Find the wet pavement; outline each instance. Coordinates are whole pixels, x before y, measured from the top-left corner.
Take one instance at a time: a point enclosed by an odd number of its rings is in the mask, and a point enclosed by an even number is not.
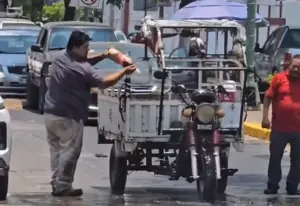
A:
[[[125,196],[111,196],[109,192],[108,163],[108,158],[98,158],[94,155],[99,152],[108,155],[110,149],[110,145],[96,145],[96,127],[85,127],[83,152],[79,161],[78,167],[75,178],[74,187],[81,187],[84,191],[84,195],[80,198],[54,198],[49,194],[51,193],[49,182],[50,174],[49,155],[43,123],[43,117],[28,111],[22,110],[11,112],[13,123],[13,145],[11,165],[9,195],[7,201],[0,203],[0,205],[23,205],[21,206],[37,205],[62,206],[67,205],[74,206],[78,205],[121,206],[154,206],[158,205],[167,206],[188,206],[211,205],[207,203],[201,203],[197,197],[195,183],[189,184],[182,179],[178,181],[169,181],[167,177],[161,176],[155,176],[151,173],[143,172],[133,172],[128,178],[126,192]],[[234,206],[261,205],[273,206],[278,205],[300,205],[300,196],[291,197],[286,195],[284,189],[284,185],[289,166],[289,158],[286,152],[282,163],[284,176],[279,194],[274,196],[265,196],[262,193],[265,188],[267,179],[266,175],[268,160],[268,143],[251,138],[247,138],[247,142],[244,153],[237,153],[232,149],[229,163],[231,167],[240,169],[235,176],[230,177],[226,195],[218,197],[214,205]]]

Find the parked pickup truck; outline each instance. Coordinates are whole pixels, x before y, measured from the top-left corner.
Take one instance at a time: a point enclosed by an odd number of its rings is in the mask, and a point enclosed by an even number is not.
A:
[[[261,80],[259,84],[259,88],[261,99],[263,98],[265,92],[268,88],[270,83],[270,76],[278,72],[282,71],[287,67],[293,56],[300,53],[300,26],[297,27],[285,25],[279,27],[271,33],[261,49],[258,43],[255,49],[255,65],[256,71]]]
[[[43,114],[43,110],[44,100],[46,89],[46,78],[48,75],[48,70],[55,55],[59,51],[66,48],[70,35],[73,30],[78,29],[85,31],[91,37],[93,42],[118,42],[113,28],[107,25],[99,23],[84,22],[74,21],[66,22],[52,22],[44,24],[39,34],[36,44],[32,45],[30,49],[27,50],[26,58],[27,60],[27,89],[26,106],[31,109],[39,110],[40,113]]]

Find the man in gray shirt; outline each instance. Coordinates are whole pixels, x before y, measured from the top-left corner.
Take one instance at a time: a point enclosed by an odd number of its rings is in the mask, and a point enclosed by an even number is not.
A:
[[[98,71],[91,66],[106,58],[110,58],[113,54],[108,50],[104,53],[91,58],[87,58],[89,47],[89,36],[83,32],[77,30],[72,32],[68,42],[67,49],[63,51],[53,60],[48,89],[45,98],[45,122],[50,149],[51,163],[51,169],[53,173],[51,182],[53,191],[52,196],[82,196],[82,189],[73,189],[72,185],[77,162],[81,152],[83,137],[83,132],[84,126],[83,121],[88,117],[88,108],[90,101],[90,89],[94,87],[105,88],[109,87],[117,83],[124,75],[133,73],[136,69],[135,65],[127,66],[122,70],[105,77],[101,76]]]

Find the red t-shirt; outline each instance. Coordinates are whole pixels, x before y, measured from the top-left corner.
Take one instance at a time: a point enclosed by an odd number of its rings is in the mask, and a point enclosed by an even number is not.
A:
[[[284,71],[279,73],[274,77],[270,86],[266,93],[266,97],[272,98],[272,129],[277,131],[284,132],[300,132],[300,80],[294,80],[290,79],[288,71]]]

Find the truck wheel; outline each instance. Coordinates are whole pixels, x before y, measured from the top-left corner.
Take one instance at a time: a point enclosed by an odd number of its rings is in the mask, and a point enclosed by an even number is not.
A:
[[[26,107],[30,109],[37,109],[38,107],[38,88],[32,83],[31,78],[28,72],[27,76],[27,80],[26,93]]]
[[[197,191],[199,195],[201,200],[203,200],[207,202],[213,202],[215,198],[216,194],[217,185],[216,168],[214,156],[212,152],[210,153],[212,154],[207,154],[205,160],[202,161],[204,165],[203,171],[201,171],[202,175],[201,174],[200,179],[197,180]]]
[[[41,80],[39,90],[38,106],[38,109],[40,114],[44,114],[44,108],[45,100],[45,96],[47,89],[46,83],[45,81],[45,77],[41,77]]]
[[[109,175],[110,179],[111,193],[115,195],[122,195],[124,194],[127,178],[127,158],[121,157],[117,157],[116,154],[115,147],[116,147],[114,143],[111,149],[109,164]]]
[[[1,201],[5,200],[7,196],[8,188],[9,176],[7,175],[5,176],[0,176],[0,201]]]
[[[218,180],[217,187],[217,193],[220,194],[224,194],[226,190],[228,181],[228,176],[222,176],[222,178]],[[225,154],[224,154],[220,156],[220,162],[221,168],[228,169],[228,156]]]

